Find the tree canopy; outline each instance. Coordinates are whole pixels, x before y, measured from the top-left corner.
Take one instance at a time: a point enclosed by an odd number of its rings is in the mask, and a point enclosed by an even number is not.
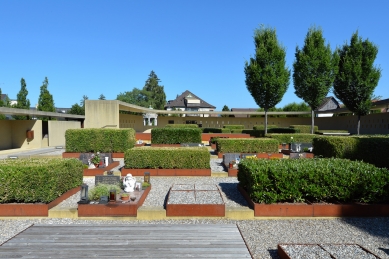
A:
[[[259,107],[264,109],[265,113],[265,135],[267,132],[267,111],[280,102],[288,87],[290,80],[290,71],[286,65],[286,49],[278,42],[275,29],[269,28],[262,26],[254,31],[255,55],[245,62],[244,70],[246,78],[245,82],[248,90]]]
[[[222,109],[222,111],[230,111],[229,107],[226,105],[224,105]],[[229,117],[229,115],[221,115],[221,117]]]
[[[70,110],[68,110],[68,114],[83,115],[85,115],[85,111],[84,107],[80,106],[78,103],[74,103],[76,104],[73,104]]]
[[[314,134],[314,110],[318,108],[328,93],[333,84],[337,70],[338,57],[337,52],[332,52],[329,44],[325,45],[325,41],[321,28],[311,27],[308,31],[305,39],[303,48],[296,47],[295,60],[293,64],[294,69],[293,74],[295,93],[298,97],[303,99],[310,106],[311,110],[312,123],[311,124],[311,134]]]
[[[29,110],[30,108],[30,102],[28,98],[27,100],[28,91],[26,87],[26,83],[24,78],[21,78],[20,84],[21,82],[21,88],[17,95],[17,103],[12,106],[12,108],[25,109]],[[29,119],[29,116],[17,115],[13,115],[13,118],[16,120],[24,120]]]
[[[101,100],[106,100],[106,97],[102,94],[101,94],[98,99]]]
[[[345,43],[342,48],[338,49],[338,53],[340,58],[338,63],[339,71],[334,81],[334,93],[337,98],[340,99],[347,108],[358,115],[357,132],[359,136],[360,129],[360,117],[368,114],[371,107],[374,90],[378,84],[381,74],[381,69],[374,66],[374,62],[378,53],[378,47],[367,39],[365,40],[358,36],[358,31],[352,35],[350,44]]]
[[[38,111],[55,112],[56,110],[54,104],[53,96],[50,93],[48,89],[48,79],[46,76],[43,82],[42,81],[42,85],[40,88],[40,92],[37,109]],[[48,120],[48,118],[42,118],[42,120]]]

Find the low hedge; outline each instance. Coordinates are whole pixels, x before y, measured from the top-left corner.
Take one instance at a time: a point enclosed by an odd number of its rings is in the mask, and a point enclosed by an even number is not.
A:
[[[300,129],[296,128],[279,127],[275,127],[273,128],[269,128],[267,131],[267,133],[288,133],[286,134],[300,133]]]
[[[222,129],[220,128],[203,128],[203,133],[222,133]]]
[[[137,148],[130,149],[125,152],[124,157],[125,168],[132,169],[159,169],[157,168],[166,169],[210,169],[210,157],[208,149],[205,147],[192,147],[170,148],[155,148],[135,147]]]
[[[293,137],[293,141],[299,143],[312,143],[313,139],[319,136],[315,135],[316,134],[268,134],[265,136],[269,138],[276,139],[278,142],[278,144],[286,143],[290,143],[291,141],[291,137]]]
[[[291,125],[288,127],[292,128],[301,130],[300,131],[300,133],[309,133],[307,134],[311,133],[311,125]],[[314,130],[313,132],[319,131],[318,130],[318,126],[314,126]]]
[[[230,129],[244,129],[244,125],[224,125],[223,128]]]
[[[278,153],[278,144],[277,140],[272,139],[268,138],[260,138],[256,139],[250,138],[251,139],[243,138],[230,138],[226,139],[217,139],[217,152],[228,153],[261,153],[265,152]]]
[[[350,137],[344,136],[319,136],[313,140],[314,152],[316,156],[327,158],[345,158],[353,160],[361,160],[365,162],[373,164],[378,167],[384,167],[389,168],[389,136],[354,136]]]
[[[70,129],[66,130],[65,134],[66,146],[66,152],[75,152],[79,153],[98,152],[108,153],[117,152],[123,152],[128,149],[134,147],[136,141],[135,138],[135,130],[131,128],[126,129]]]
[[[314,134],[329,133],[349,133],[349,131],[347,130],[319,130],[314,132],[316,133]]]
[[[374,165],[358,161],[352,161],[344,159],[282,159],[278,160],[250,159],[244,159],[239,164],[238,178],[239,184],[245,188],[253,201],[259,203],[296,202],[357,202],[372,203],[389,202],[389,170],[375,167]]]
[[[264,130],[265,128],[265,126],[263,125],[256,125],[258,126],[254,126],[253,129],[256,130]],[[267,125],[267,129],[274,128],[278,127],[276,126],[278,125]]]
[[[244,129],[246,130],[242,130],[242,133],[248,134],[252,137],[258,138],[263,137],[265,136],[264,131],[265,130],[250,130]]]
[[[221,133],[231,133],[231,129],[229,128],[221,128]]]
[[[82,185],[83,181],[83,165],[81,161],[77,159],[67,159],[55,158],[53,159],[23,159],[9,160],[11,159],[0,160],[0,203],[10,203],[14,202],[23,203],[49,203],[71,189]]]
[[[165,128],[198,128],[198,125],[196,124],[169,124],[165,125]]]
[[[200,128],[156,128],[151,130],[151,143],[154,144],[171,144],[192,143],[202,143],[201,137],[202,131]]]

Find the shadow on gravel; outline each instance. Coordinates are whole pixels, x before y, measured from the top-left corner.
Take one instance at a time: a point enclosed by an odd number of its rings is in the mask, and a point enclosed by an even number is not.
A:
[[[389,249],[381,248],[381,247],[378,249],[384,252],[389,255]]]
[[[269,249],[268,251],[271,258],[274,259],[280,259],[280,257],[279,257],[277,249]]]
[[[389,217],[382,217],[372,218],[367,217],[363,218],[342,218],[341,220],[346,223],[353,226],[358,228],[362,231],[366,232],[370,235],[388,239],[389,241]],[[389,249],[381,249],[385,252],[389,254]]]
[[[216,150],[210,150],[210,155],[217,155],[215,151]]]
[[[238,183],[219,183],[219,185],[221,189],[221,191],[225,193],[226,197],[230,200],[242,206],[248,206],[247,202],[244,198],[239,192],[237,188]]]

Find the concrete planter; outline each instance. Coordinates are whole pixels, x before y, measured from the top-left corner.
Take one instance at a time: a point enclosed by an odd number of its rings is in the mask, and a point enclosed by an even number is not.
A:
[[[66,199],[80,191],[81,187],[77,187],[68,191],[53,201],[47,204],[41,203],[18,203],[0,204],[0,216],[7,217],[35,216],[42,217],[48,217],[48,211]]]
[[[254,208],[254,217],[389,217],[389,204],[324,204],[318,203],[308,204],[290,203],[268,204],[264,204],[254,203],[250,198],[247,193],[242,187],[238,185],[238,190],[246,200],[251,208]]]
[[[152,176],[211,176],[211,169],[128,169],[124,168],[120,171],[122,172],[122,176],[124,176],[130,173],[134,176],[143,176],[145,172],[149,172],[151,177]]]
[[[106,204],[78,204],[78,217],[112,217],[110,216],[117,217],[136,217],[138,208],[142,205],[147,196],[151,189],[151,186],[140,192],[135,201],[127,201],[126,203],[122,203],[122,201],[119,196],[116,202],[110,202]]]

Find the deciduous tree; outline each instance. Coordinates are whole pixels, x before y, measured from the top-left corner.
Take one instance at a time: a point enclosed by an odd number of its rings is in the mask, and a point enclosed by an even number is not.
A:
[[[250,62],[246,61],[245,64],[244,70],[246,78],[245,82],[250,93],[259,107],[265,109],[265,134],[267,134],[267,111],[280,102],[288,87],[290,80],[290,71],[286,65],[286,49],[278,42],[275,29],[263,27],[263,24],[260,28],[255,30],[254,34],[255,52],[254,56],[250,58]]]
[[[381,68],[374,66],[374,62],[378,53],[378,47],[367,39],[365,41],[358,35],[358,31],[352,35],[350,44],[345,43],[338,51],[339,57],[339,71],[334,82],[334,93],[338,99],[340,99],[347,108],[358,115],[357,132],[359,136],[360,130],[360,117],[368,114],[371,108],[374,91],[379,81],[381,74]]]
[[[45,79],[43,82],[41,87],[40,88],[40,92],[37,109],[38,111],[55,112],[56,110],[54,104],[53,96],[50,93],[48,89],[48,80],[46,76]],[[49,120],[52,118],[48,117],[50,118],[45,117],[47,118],[42,118],[42,120]]]
[[[224,105],[223,109],[222,107],[222,111],[230,111],[230,110],[227,105]],[[230,115],[221,115],[221,117],[227,117]]]

